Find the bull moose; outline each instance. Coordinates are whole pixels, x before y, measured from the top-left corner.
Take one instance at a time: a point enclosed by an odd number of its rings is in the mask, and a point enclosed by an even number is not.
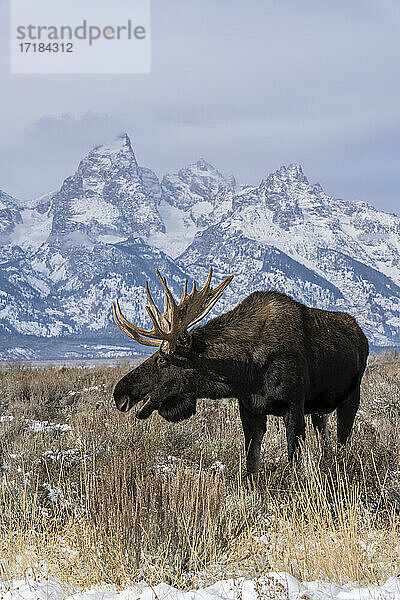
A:
[[[197,398],[219,399],[226,397],[237,397],[244,432],[248,474],[256,473],[259,468],[261,443],[266,429],[266,415],[282,416],[285,423],[289,460],[296,456],[305,436],[305,414],[310,414],[315,429],[325,436],[327,413],[337,410],[337,442],[344,445],[351,431],[360,400],[360,383],[365,369],[369,349],[366,337],[354,318],[347,313],[322,310],[308,307],[284,294],[273,291],[257,291],[250,294],[233,309],[189,330],[209,313],[234,276],[229,276],[215,288],[211,288],[212,266],[205,285],[198,291],[194,281],[192,291],[188,293],[186,280],[180,301],[176,303],[164,277],[157,271],[165,296],[165,310],[162,314],[153,301],[147,281],[146,292],[149,305],[146,309],[153,326],[149,331],[129,322],[123,315],[117,299],[113,305],[114,320],[123,333],[141,344],[158,348],[154,354],[122,378],[115,386],[114,397],[117,408],[125,413],[139,402],[145,400],[135,417],[147,419],[155,410],[168,421],[177,422],[188,418],[196,412]]]

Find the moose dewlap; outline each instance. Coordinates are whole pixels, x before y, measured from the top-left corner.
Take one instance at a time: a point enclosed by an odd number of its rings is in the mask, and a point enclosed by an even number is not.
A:
[[[261,443],[265,432],[267,415],[283,416],[285,422],[289,460],[293,459],[305,434],[305,414],[311,414],[312,422],[317,431],[326,436],[326,415],[336,409],[338,444],[347,442],[359,406],[361,382],[369,351],[367,338],[353,317],[343,312],[334,312],[307,307],[284,294],[273,291],[255,291],[233,309],[194,328],[189,329],[208,314],[234,276],[227,278],[215,288],[211,288],[212,266],[205,285],[198,291],[194,282],[192,291],[188,294],[186,281],[181,299],[176,303],[164,277],[157,271],[165,296],[165,311],[161,313],[153,301],[146,281],[146,292],[149,304],[146,308],[153,326],[151,331],[135,326],[124,317],[117,301],[113,305],[114,320],[121,331],[139,343],[159,348],[154,354],[120,380],[115,386],[114,397],[117,408],[125,412],[144,399],[135,417],[146,419],[156,410],[168,421],[176,422],[188,418],[195,413],[197,399],[203,397],[214,399],[234,396],[238,399],[245,440],[248,473],[256,473],[259,467]]]

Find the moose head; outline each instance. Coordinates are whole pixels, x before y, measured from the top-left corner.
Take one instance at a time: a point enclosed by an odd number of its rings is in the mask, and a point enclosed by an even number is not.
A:
[[[176,303],[164,277],[156,270],[164,291],[165,299],[165,310],[161,314],[152,297],[146,280],[146,293],[148,301],[146,309],[153,326],[151,330],[144,329],[133,324],[123,316],[117,299],[113,304],[113,316],[116,324],[123,333],[142,345],[156,347],[157,351],[149,358],[122,378],[116,385],[114,391],[114,398],[117,408],[125,413],[141,401],[145,401],[136,414],[138,419],[147,419],[156,409],[166,420],[175,422],[188,418],[196,412],[196,399],[206,395],[212,398],[221,397],[229,393],[229,387],[217,369],[210,369],[206,366],[210,363],[204,355],[204,344],[201,339],[197,339],[189,329],[209,313],[233,278],[229,276],[215,288],[211,288],[212,268],[203,287],[198,291],[194,281],[191,293],[187,293],[187,279],[180,300]]]

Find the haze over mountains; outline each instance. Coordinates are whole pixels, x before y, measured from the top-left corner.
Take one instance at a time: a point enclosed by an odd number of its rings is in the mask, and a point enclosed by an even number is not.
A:
[[[0,359],[16,358],[49,359],[133,355],[144,350],[118,331],[111,319],[110,302],[117,295],[128,318],[142,325],[149,325],[146,314],[144,284],[148,280],[157,300],[162,304],[161,291],[155,272],[156,266],[165,274],[175,295],[179,295],[186,276],[202,283],[211,264],[215,267],[215,283],[230,273],[236,274],[233,282],[212,312],[211,317],[233,306],[254,289],[278,289],[309,305],[335,310],[345,310],[356,316],[374,346],[400,346],[400,217],[381,212],[362,202],[350,202],[329,197],[319,184],[310,184],[299,164],[284,166],[264,179],[255,187],[237,186],[233,177],[226,177],[203,159],[159,180],[155,173],[138,165],[129,137],[125,133],[111,144],[94,148],[80,163],[75,173],[66,179],[59,190],[48,194],[27,206],[0,190]]]

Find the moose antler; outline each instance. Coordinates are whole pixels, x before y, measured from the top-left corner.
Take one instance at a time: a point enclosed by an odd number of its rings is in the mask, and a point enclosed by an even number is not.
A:
[[[233,278],[233,275],[229,276],[215,288],[210,287],[213,270],[211,266],[205,285],[198,291],[194,280],[192,290],[188,295],[187,288],[187,279],[185,282],[183,292],[177,305],[167,285],[166,280],[156,268],[156,272],[164,289],[165,301],[165,311],[161,313],[152,299],[147,280],[146,284],[146,293],[149,304],[146,309],[153,325],[151,331],[141,328],[129,322],[122,313],[117,299],[112,303],[114,321],[121,331],[134,340],[146,346],[163,346],[163,351],[169,354],[173,352],[180,337],[192,326],[204,318],[213,307]]]

